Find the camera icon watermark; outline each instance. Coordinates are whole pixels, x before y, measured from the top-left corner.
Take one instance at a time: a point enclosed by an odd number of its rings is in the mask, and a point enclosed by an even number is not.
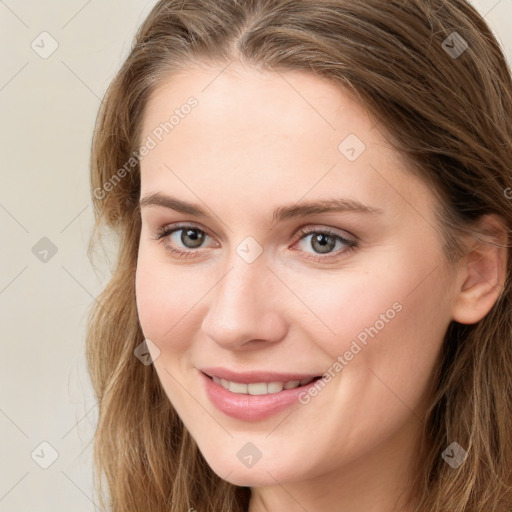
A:
[[[148,339],[144,339],[134,350],[134,355],[146,366],[148,366],[154,362],[160,355],[160,350],[156,344]]]
[[[31,453],[31,457],[42,469],[46,469],[50,467],[57,459],[59,455],[56,449],[47,441],[42,441]]]
[[[32,252],[42,263],[46,263],[52,259],[58,251],[57,247],[48,237],[42,237],[32,248]]]
[[[362,140],[354,134],[350,134],[339,144],[338,149],[343,156],[352,163],[357,160],[366,149],[366,147]]]
[[[237,457],[246,467],[251,468],[261,459],[263,455],[261,451],[252,443],[248,441],[237,453]]]
[[[31,48],[43,59],[47,59],[58,49],[59,45],[56,39],[52,35],[45,31],[43,31],[33,40],[31,44]]]
[[[457,32],[453,32],[442,42],[442,47],[447,54],[454,59],[457,59],[463,53],[467,50],[469,46],[466,40]]]
[[[467,452],[456,442],[453,442],[443,451],[442,456],[443,460],[448,464],[454,469],[456,469],[463,463],[467,456]]]
[[[249,264],[253,263],[263,252],[263,248],[252,236],[248,236],[237,246],[236,250],[237,254]]]

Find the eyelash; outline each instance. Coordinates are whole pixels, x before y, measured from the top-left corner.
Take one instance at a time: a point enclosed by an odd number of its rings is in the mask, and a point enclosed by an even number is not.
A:
[[[328,228],[320,229],[302,228],[299,232],[300,236],[297,240],[297,242],[309,235],[314,234],[325,234],[333,238],[337,241],[341,241],[346,246],[341,254],[345,254],[353,252],[358,246],[357,242],[342,236]],[[199,231],[212,238],[207,232],[194,225],[188,224],[174,224],[159,228],[155,233],[155,239],[161,241],[175,232],[190,229]],[[174,248],[164,244],[166,249],[173,254],[182,258],[196,257],[199,250],[191,249],[185,251]],[[340,257],[340,251],[334,253],[330,253],[325,256],[306,256],[306,259],[318,262],[322,262]]]

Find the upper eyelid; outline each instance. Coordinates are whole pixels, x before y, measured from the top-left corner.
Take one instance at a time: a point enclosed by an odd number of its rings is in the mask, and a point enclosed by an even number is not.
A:
[[[179,224],[171,224],[165,225],[157,231],[169,230],[168,237],[172,233],[182,230],[189,229],[196,229],[203,232],[212,239],[217,238],[210,234],[210,231],[205,228],[200,226],[195,223],[187,223]]]

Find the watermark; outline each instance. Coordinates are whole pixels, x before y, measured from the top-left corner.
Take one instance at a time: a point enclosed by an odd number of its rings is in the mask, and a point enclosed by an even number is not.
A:
[[[57,41],[51,34],[46,31],[42,31],[31,43],[31,48],[43,59],[47,59],[58,49],[59,45]]]
[[[93,190],[93,194],[96,199],[101,200],[118,185],[121,180],[129,174],[163,139],[168,134],[177,126],[181,123],[181,122],[199,103],[195,97],[190,97],[180,108],[176,108],[167,121],[162,122],[152,130],[151,134],[147,136],[145,141],[140,147],[138,151],[134,151],[126,163],[120,168],[104,183],[102,187],[98,187]]]
[[[248,236],[237,246],[236,250],[237,254],[249,264],[253,263],[263,252],[263,248],[261,246],[252,236]]]
[[[58,458],[59,454],[55,448],[47,441],[42,441],[31,453],[31,457],[42,469],[46,469],[50,467]]]
[[[452,32],[442,43],[442,47],[447,54],[454,59],[458,58],[467,50],[469,46],[466,40],[457,32]]]
[[[355,134],[351,133],[339,144],[338,149],[345,157],[345,158],[351,162],[353,162],[358,159],[361,154],[366,150],[366,146],[362,140]]]
[[[505,198],[511,200],[512,198],[512,187],[508,187],[504,190],[504,194]]]
[[[42,237],[32,248],[32,252],[42,263],[46,263],[52,259],[58,251],[57,247],[48,237]]]
[[[467,457],[467,453],[457,442],[453,442],[443,451],[442,456],[443,460],[454,469],[456,469],[464,462]]]
[[[367,346],[369,337],[373,340],[379,333],[390,321],[394,319],[399,312],[404,308],[401,303],[397,301],[384,313],[381,313],[378,320],[376,320],[372,326],[366,328],[358,334],[351,344],[350,348],[345,351],[343,355],[339,355],[336,360],[326,371],[321,378],[314,382],[306,391],[302,391],[298,397],[300,403],[306,405],[310,403],[311,399],[319,394],[349,363],[354,357],[362,351],[361,345]]]
[[[161,351],[155,343],[150,340],[146,338],[134,349],[134,355],[146,366],[151,365],[160,355]]]
[[[261,459],[263,455],[261,451],[251,442],[247,442],[237,453],[237,457],[247,468],[251,468]]]

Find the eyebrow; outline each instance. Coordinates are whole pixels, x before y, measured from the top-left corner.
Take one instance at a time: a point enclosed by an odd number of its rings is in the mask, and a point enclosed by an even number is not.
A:
[[[348,198],[335,198],[304,202],[281,206],[275,209],[273,213],[273,223],[282,221],[297,217],[304,217],[310,215],[334,212],[354,212],[374,215],[384,213],[382,209],[366,205],[356,200]],[[199,206],[158,192],[143,197],[140,201],[140,207],[157,206],[163,207],[194,216],[209,219],[213,218],[206,211]]]

